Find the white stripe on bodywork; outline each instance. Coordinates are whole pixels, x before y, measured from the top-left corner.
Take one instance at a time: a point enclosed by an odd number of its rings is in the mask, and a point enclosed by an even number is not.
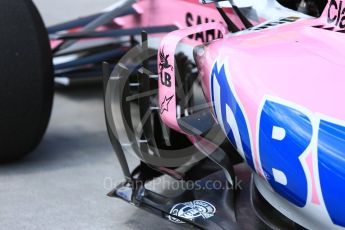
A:
[[[225,130],[224,129],[224,125],[222,117],[221,106],[221,102],[220,87],[219,83],[216,77],[214,75],[213,78],[214,79],[213,86],[213,95],[214,101],[215,111],[218,121],[225,132],[227,131]]]

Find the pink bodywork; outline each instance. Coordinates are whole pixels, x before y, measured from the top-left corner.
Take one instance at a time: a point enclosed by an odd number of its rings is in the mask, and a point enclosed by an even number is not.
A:
[[[169,1],[155,0],[142,0],[132,6],[137,11],[138,15],[131,15],[117,18],[113,21],[124,29],[136,27],[160,26],[169,25],[175,25],[182,29],[191,26],[187,24],[187,14],[191,13],[193,20],[193,25],[197,25],[197,24],[215,21],[216,22],[223,22],[222,18],[216,9],[212,4],[208,5],[204,5],[200,4],[199,0],[173,0]],[[244,29],[244,27],[240,20],[234,15],[233,11],[229,7],[226,11],[235,24]]]
[[[176,90],[175,73],[175,69],[171,68],[163,69],[163,72],[159,67],[158,71],[159,79],[159,99],[161,107],[161,117],[165,124],[167,124],[171,128],[181,133],[184,133],[178,124],[176,116]],[[210,23],[202,25],[196,26],[190,28],[178,30],[171,33],[163,39],[161,49],[162,53],[166,54],[170,54],[168,59],[169,63],[175,63],[175,59],[174,54],[178,44],[182,39],[188,37],[189,35],[213,29],[221,32],[225,36],[226,32],[226,28],[222,24],[218,23]],[[162,83],[165,74],[169,74],[172,78],[171,79],[171,85],[172,86],[168,87]],[[158,63],[162,62],[160,55],[158,55]]]
[[[114,23],[111,27],[117,29],[124,29],[159,26],[175,25],[180,29],[193,25],[209,22],[223,22],[222,18],[216,9],[213,4],[205,5],[200,4],[199,0],[171,0],[167,1],[157,0],[139,0],[137,3],[133,4],[136,14],[115,18]],[[240,20],[233,13],[232,9],[228,8],[225,11],[228,15],[239,28],[244,28],[244,27]],[[195,45],[206,41],[192,39],[188,39],[186,42]],[[62,42],[59,40],[51,40],[51,44],[52,50]],[[149,36],[152,37],[158,37],[160,38],[166,34],[155,34]],[[92,39],[86,39],[79,41],[82,42],[88,41]],[[79,31],[77,27],[74,31]],[[209,40],[206,36],[204,40]]]
[[[345,111],[343,106],[335,106],[334,100],[338,102],[345,98],[345,79],[343,75],[345,54],[341,47],[345,47],[343,18],[339,7],[328,5],[320,18],[314,19],[300,19],[295,22],[274,26],[260,30],[251,30],[236,34],[230,34],[225,37],[204,46],[201,53],[197,58],[198,67],[204,91],[207,101],[211,102],[210,74],[215,63],[226,66],[227,76],[228,81],[242,108],[248,123],[255,169],[258,175],[265,179],[258,149],[258,123],[263,104],[267,98],[271,98],[282,103],[287,104],[304,112],[311,120],[316,128],[321,116],[340,123],[345,123]],[[317,151],[313,146],[308,153],[304,155],[301,161],[308,173],[310,193],[306,207],[302,209],[286,206],[276,207],[288,216],[297,218],[298,222],[310,227],[324,229],[330,226],[337,228],[329,219],[322,196],[318,175],[317,158]],[[189,34],[196,31],[214,29],[222,30],[221,24],[206,24],[171,33],[164,38],[161,44],[161,49],[170,58],[169,62],[174,64],[173,59],[176,43]],[[176,120],[176,101],[174,96],[169,105],[169,109],[161,113],[161,118],[171,128],[183,133]],[[166,104],[166,98],[175,95],[175,88],[174,71],[170,69],[165,69],[172,77],[172,87],[167,87],[159,82],[159,97],[162,110]],[[303,216],[314,221],[307,223],[303,222]],[[280,198],[275,198],[275,202],[281,202]],[[335,1],[340,5],[343,1]],[[159,57],[158,62],[162,61]]]
[[[321,114],[339,120],[345,120],[345,115],[343,107],[334,105],[333,101],[338,98],[345,98],[344,84],[345,80],[341,73],[345,67],[345,54],[339,47],[340,43],[345,45],[344,34],[339,32],[334,32],[321,28],[314,28],[324,24],[327,29],[327,17],[322,17],[318,19],[308,19],[251,33],[244,34],[237,36],[230,36],[224,39],[214,42],[206,47],[204,51],[202,71],[204,74],[202,80],[206,95],[210,101],[210,87],[209,74],[215,61],[226,62],[230,73],[230,81],[243,106],[248,117],[252,132],[253,140],[257,140],[257,120],[259,108],[266,96],[282,99],[303,107],[313,113]],[[258,154],[254,154],[256,170],[262,173]],[[279,76],[271,74],[279,72]],[[327,41],[337,41],[332,43]]]
[[[210,76],[211,70],[216,60],[222,63],[226,62],[231,71],[230,79],[248,117],[252,132],[253,139],[256,140],[258,111],[263,99],[268,95],[286,100],[299,105],[311,111],[340,120],[345,120],[345,114],[342,107],[337,107],[330,102],[336,98],[345,98],[345,92],[343,88],[345,81],[344,77],[340,74],[345,66],[345,53],[338,48],[340,43],[345,44],[344,35],[340,32],[331,32],[327,29],[320,28],[321,25],[327,28],[327,9],[321,17],[317,19],[301,19],[294,22],[258,31],[243,33],[236,35],[229,34],[226,38],[215,41],[204,47],[203,55],[198,58],[199,70],[202,75],[201,80],[207,100],[210,102]],[[219,30],[223,33],[227,30],[219,23],[209,23],[173,32],[164,37],[161,47],[165,54],[169,54],[169,62],[174,64],[174,54],[177,44],[184,38],[191,34],[212,29]],[[176,115],[175,80],[174,68],[163,70],[172,76],[172,87],[167,87],[159,81],[159,98],[162,110],[167,98],[174,96],[170,102],[168,111],[161,113],[161,118],[171,129],[184,133],[177,123]],[[260,175],[262,172],[258,155],[254,154],[256,170]],[[279,77],[271,74],[279,72]],[[337,41],[333,43],[326,42],[330,40]],[[162,61],[158,56],[158,64]],[[301,72],[305,74],[301,78]]]

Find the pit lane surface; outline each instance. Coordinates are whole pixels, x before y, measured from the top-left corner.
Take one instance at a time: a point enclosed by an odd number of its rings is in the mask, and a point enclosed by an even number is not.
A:
[[[52,118],[46,135],[42,143],[36,151],[22,161],[8,165],[0,165],[0,229],[121,229],[125,230],[136,229],[181,229],[181,225],[176,225],[133,207],[119,200],[105,196],[112,186],[109,181],[114,185],[122,180],[122,173],[116,159],[107,136],[103,112],[102,91],[100,86],[58,89],[55,97]],[[87,14],[96,12],[112,4],[116,0],[34,0],[38,7],[47,25],[50,25]]]

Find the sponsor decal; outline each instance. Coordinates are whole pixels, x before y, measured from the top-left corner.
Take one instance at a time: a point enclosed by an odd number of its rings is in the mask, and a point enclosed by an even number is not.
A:
[[[165,96],[164,100],[161,105],[161,114],[163,114],[166,110],[168,113],[169,109],[169,105],[174,96],[173,94],[172,96],[168,97]]]
[[[330,24],[332,24],[342,29],[345,28],[345,5],[343,1],[330,0],[328,7],[327,18],[327,22]]]
[[[215,112],[217,118],[229,140],[233,143],[237,150],[246,160],[249,166],[254,170],[255,170],[253,155],[252,150],[252,142],[250,138],[250,133],[246,114],[244,113],[244,109],[237,96],[233,87],[228,80],[225,65],[219,65],[216,63],[213,68],[211,74],[211,86],[212,90],[211,94]]]
[[[201,32],[194,34],[190,35],[187,37],[193,40],[198,41],[203,43],[212,41],[218,38],[222,38],[222,34],[220,31],[210,30],[208,31]],[[189,12],[188,12],[185,17],[186,19],[186,23],[187,27],[189,27],[206,23],[212,22],[216,22],[216,20],[207,18],[208,17],[203,17],[199,15],[193,16],[193,14]]]
[[[186,223],[176,217],[178,217],[192,221],[194,221],[199,218],[206,219],[213,217],[216,211],[216,208],[210,203],[206,201],[200,200],[196,200],[189,202],[181,203],[174,205],[170,212],[170,214],[173,216],[169,216],[169,220],[175,223],[181,223],[179,224]]]
[[[231,81],[226,64],[220,65],[216,62],[211,73],[211,94],[216,116],[230,140],[254,170],[258,170],[257,164],[252,163],[257,161],[263,170],[264,176],[273,189],[288,201],[301,209],[311,205],[318,205],[325,208],[334,224],[345,227],[345,206],[340,204],[345,204],[345,122],[313,112],[297,104],[267,95],[262,99],[262,103],[258,108],[258,114],[256,122],[257,133],[255,142],[258,150],[255,155],[251,144],[253,135],[244,109]],[[319,197],[323,197],[323,201],[319,202]]]
[[[160,69],[160,76],[161,84],[167,87],[171,87],[171,75],[167,72],[163,70],[170,69],[173,71],[173,66],[170,64],[168,59],[170,55],[169,54],[167,55],[164,54],[164,48],[160,51],[159,56],[160,54],[160,61],[159,65]]]

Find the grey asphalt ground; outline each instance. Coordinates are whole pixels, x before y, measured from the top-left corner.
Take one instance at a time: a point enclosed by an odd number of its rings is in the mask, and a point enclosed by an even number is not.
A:
[[[0,167],[0,229],[113,229],[180,229],[181,227],[131,206],[119,200],[107,197],[106,193],[110,191],[111,187],[109,183],[109,177],[114,185],[122,180],[122,174],[107,136],[103,112],[102,91],[100,86],[86,87],[59,89],[55,96],[53,113],[49,127],[42,143],[36,151],[22,161],[8,165]],[[48,25],[91,13],[96,12],[117,0],[34,0]]]

